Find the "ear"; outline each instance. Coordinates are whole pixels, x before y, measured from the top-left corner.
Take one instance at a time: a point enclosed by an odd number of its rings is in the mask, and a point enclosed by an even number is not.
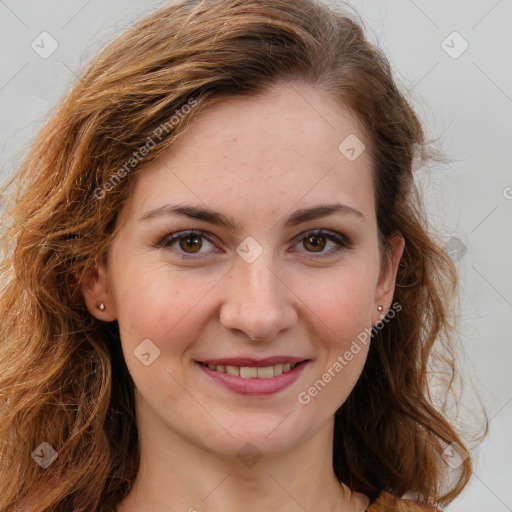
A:
[[[381,272],[376,289],[374,308],[375,313],[372,322],[373,326],[385,316],[385,313],[391,306],[395,289],[395,285],[398,268],[405,246],[405,241],[402,234],[398,232],[391,236],[390,240],[391,250],[390,250],[386,268]],[[384,306],[382,312],[378,312],[377,307],[380,305]]]
[[[117,319],[115,304],[108,279],[106,264],[102,259],[96,262],[95,266],[87,271],[81,286],[87,307],[90,313],[96,318],[103,321],[112,321]],[[102,311],[99,307],[100,304],[104,304],[104,309]]]

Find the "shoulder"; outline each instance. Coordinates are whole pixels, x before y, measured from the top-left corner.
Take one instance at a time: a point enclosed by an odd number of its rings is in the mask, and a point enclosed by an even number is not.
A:
[[[433,505],[412,499],[402,498],[398,498],[386,491],[382,491],[365,511],[366,512],[441,512],[441,510]]]

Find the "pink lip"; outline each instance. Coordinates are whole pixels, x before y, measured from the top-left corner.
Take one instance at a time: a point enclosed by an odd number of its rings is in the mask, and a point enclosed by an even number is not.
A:
[[[276,356],[272,357],[268,357],[263,359],[256,359],[243,357],[231,358],[223,358],[200,361],[206,364],[219,365],[245,366],[248,367],[262,367],[273,366],[279,364],[284,364],[288,363],[292,364],[301,362],[306,360],[306,358],[283,356]]]
[[[280,391],[289,386],[297,380],[309,362],[302,359],[296,359],[292,362],[300,363],[293,369],[288,372],[272,378],[264,379],[256,378],[248,379],[219,372],[210,369],[203,364],[197,363],[198,365],[205,374],[219,384],[230,390],[240,394],[247,395],[267,396]],[[247,364],[248,359],[225,359],[221,361],[244,361],[246,364],[240,364],[230,363],[235,366],[272,366],[266,360],[256,361]],[[225,364],[223,363],[214,363],[210,362],[209,364]],[[263,361],[265,364],[255,364]],[[279,362],[272,364],[282,364]]]

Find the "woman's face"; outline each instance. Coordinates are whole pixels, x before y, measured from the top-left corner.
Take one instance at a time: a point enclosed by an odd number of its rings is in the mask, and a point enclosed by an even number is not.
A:
[[[369,154],[360,146],[365,137],[350,114],[312,86],[281,83],[268,95],[227,101],[205,111],[167,152],[161,155],[140,173],[118,219],[121,229],[108,254],[108,267],[101,267],[85,293],[90,310],[101,320],[118,320],[125,360],[137,388],[137,411],[139,426],[155,435],[181,440],[213,453],[234,458],[248,446],[264,455],[288,451],[332,428],[334,414],[352,390],[364,366],[369,346],[357,337],[379,320],[379,303],[387,310],[391,305],[396,269],[402,248],[402,240],[395,241],[396,254],[387,272],[381,273]],[[105,302],[105,312],[97,309],[98,302]]]

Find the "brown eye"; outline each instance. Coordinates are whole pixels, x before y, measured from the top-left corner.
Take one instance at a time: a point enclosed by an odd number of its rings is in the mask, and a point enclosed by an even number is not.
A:
[[[158,246],[176,254],[177,256],[182,258],[193,257],[197,254],[199,258],[205,256],[210,252],[209,250],[208,244],[214,248],[213,244],[207,236],[200,232],[191,231],[187,232],[172,233],[159,242]],[[205,248],[208,250],[201,250]]]
[[[202,245],[201,236],[187,236],[179,238],[179,245],[182,250],[186,252],[192,253],[196,253],[197,251],[201,249]]]
[[[313,230],[302,234],[302,235],[295,239],[296,243],[301,243],[306,250],[304,251],[300,250],[297,252],[305,252],[309,254],[314,258],[323,257],[330,257],[342,250],[349,250],[353,245],[349,239],[339,233],[335,232],[320,230]],[[327,247],[330,242],[333,246],[332,248]]]
[[[311,248],[312,252],[321,252],[324,248],[326,245],[325,236],[309,236],[311,237],[304,238],[304,246],[307,248]]]

